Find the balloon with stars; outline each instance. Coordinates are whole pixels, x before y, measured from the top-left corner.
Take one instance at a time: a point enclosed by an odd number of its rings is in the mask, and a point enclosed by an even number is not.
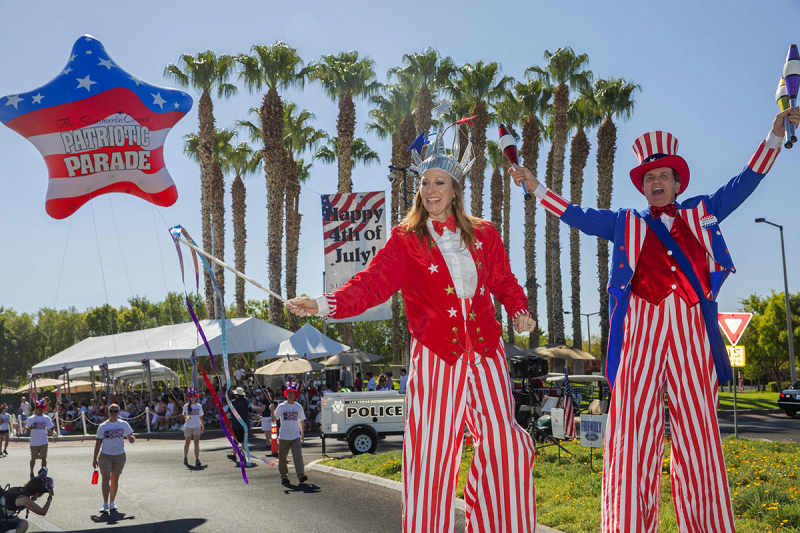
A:
[[[164,142],[171,129],[192,107],[192,98],[183,91],[162,87],[145,82],[127,72],[111,59],[100,41],[86,34],[76,41],[64,69],[50,82],[30,91],[0,97],[0,121],[30,141],[44,157],[49,176],[45,208],[50,217],[61,219],[68,217],[94,197],[113,192],[132,194],[160,206],[171,206],[177,199],[177,189],[165,165],[163,153]]]

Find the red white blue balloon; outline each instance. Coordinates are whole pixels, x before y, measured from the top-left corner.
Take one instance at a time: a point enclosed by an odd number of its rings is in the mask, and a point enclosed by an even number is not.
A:
[[[192,107],[192,98],[183,91],[150,84],[123,70],[108,54],[100,41],[86,34],[75,42],[65,68],[50,82],[30,91],[0,97],[0,121],[29,140],[44,157],[49,176],[45,207],[48,214],[55,219],[65,219],[94,197],[113,192],[132,194],[160,206],[171,206],[177,199],[177,189],[165,166],[163,151],[164,142],[171,129]]]

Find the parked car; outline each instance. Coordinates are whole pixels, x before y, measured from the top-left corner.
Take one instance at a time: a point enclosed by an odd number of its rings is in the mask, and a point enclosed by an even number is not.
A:
[[[781,392],[778,401],[778,407],[784,410],[788,417],[794,418],[798,411],[800,411],[800,380],[797,380],[791,387]]]

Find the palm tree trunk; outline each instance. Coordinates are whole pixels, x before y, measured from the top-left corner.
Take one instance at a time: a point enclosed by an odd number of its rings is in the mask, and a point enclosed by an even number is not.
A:
[[[214,254],[220,261],[224,261],[225,241],[225,219],[224,215],[225,211],[224,198],[224,176],[219,163],[215,162],[212,165],[212,216],[214,240]],[[220,292],[218,300],[219,308],[216,317],[221,318],[223,311],[225,291],[224,282],[224,268],[215,264],[215,276],[218,288]]]
[[[201,212],[203,249],[210,252],[212,240],[211,231],[211,199],[212,165],[213,161],[212,154],[212,148],[214,137],[214,128],[213,103],[208,91],[204,90],[201,96],[198,107],[199,127],[199,137],[198,156],[201,172]],[[214,292],[210,274],[204,270],[206,307],[209,319],[214,319]]]
[[[430,129],[431,125],[432,96],[427,85],[423,84],[418,93],[417,100],[416,115],[416,131],[417,135]]]
[[[235,269],[245,274],[245,253],[247,236],[245,223],[246,201],[246,191],[244,183],[240,175],[235,177],[231,188],[234,241]],[[236,281],[235,294],[237,310],[237,317],[241,318],[245,317],[245,280],[237,276]]]
[[[339,104],[339,112],[337,122],[338,148],[338,193],[352,193],[352,170],[351,165],[352,143],[354,138],[355,122],[355,108],[351,94],[344,94],[341,98]],[[354,347],[354,337],[353,324],[345,321],[342,325],[342,343]]]
[[[503,193],[502,172],[499,167],[492,171],[490,186],[490,204],[491,220],[499,234],[503,236]],[[495,319],[502,325],[502,309],[499,300],[495,300]]]
[[[616,147],[616,127],[610,117],[607,117],[598,129],[597,136],[598,141],[597,158],[598,192],[597,206],[601,209],[609,209],[611,203],[613,179],[613,169]],[[609,330],[609,298],[606,287],[609,279],[609,256],[608,241],[598,238],[598,276],[599,280],[600,312],[601,360],[602,371],[605,372],[605,360],[607,353]]]
[[[283,104],[276,90],[272,88],[264,95],[261,110],[263,152],[267,191],[268,235],[268,274],[271,291],[281,294],[281,274],[283,234],[283,220],[285,185],[285,169],[286,155],[283,146],[284,117]],[[270,322],[282,328],[284,321],[283,305],[281,301],[273,297],[270,300]]]
[[[570,250],[572,293],[572,314],[573,346],[583,350],[581,322],[580,277],[580,234],[578,228],[570,228]],[[581,205],[582,199],[582,192],[585,166],[587,162],[590,146],[584,130],[580,128],[572,138],[570,160],[570,200],[577,205]]]
[[[298,170],[296,161],[290,153],[288,159],[286,180],[287,184],[285,212],[286,222],[286,288],[287,300],[296,297],[298,257],[299,249],[300,223],[299,204],[300,188],[297,174]],[[295,332],[299,327],[299,317],[289,312],[288,317],[288,329]]]
[[[553,309],[549,313],[553,322],[548,324],[550,342],[561,344],[565,343],[561,268],[560,255],[560,221],[554,217],[547,217],[547,224],[550,228],[546,239],[550,256],[548,263],[548,271],[550,275],[548,284],[551,294],[549,302]],[[551,189],[558,194],[562,194],[563,188],[564,164],[567,130],[567,112],[569,93],[566,85],[559,85],[554,92],[554,116],[551,170]]]
[[[506,254],[510,255],[510,217],[511,195],[511,179],[507,168],[504,168],[502,181],[503,185],[503,238]],[[515,333],[510,315],[507,315],[507,326],[509,343],[514,344]]]
[[[478,101],[473,108],[471,114],[477,116],[474,120],[473,137],[473,149],[475,156],[475,162],[470,172],[471,204],[471,208],[472,216],[478,217],[482,217],[483,211],[483,191],[485,178],[486,160],[485,152],[486,148],[486,134],[489,118],[484,101]]]
[[[526,269],[526,279],[525,284],[528,300],[528,307],[533,319],[537,321],[537,328],[529,335],[529,348],[539,347],[538,320],[538,287],[536,273],[536,261],[535,238],[536,223],[535,219],[536,209],[536,203],[535,198],[525,202],[525,231],[524,250]],[[540,129],[538,121],[535,117],[529,117],[523,126],[522,135],[523,142],[521,152],[524,164],[536,178],[537,174],[540,136]]]
[[[396,294],[393,303],[393,318],[395,301],[399,320],[394,322],[392,327],[393,347],[393,364],[398,365],[403,364],[404,357],[408,352],[409,346],[407,345],[408,321],[404,311],[404,303]],[[413,143],[416,133],[413,117],[409,114],[401,121],[397,137],[397,144],[396,165],[405,167],[411,164],[413,158],[407,148]],[[403,212],[407,213],[412,206],[416,185],[416,178],[412,181],[410,172],[406,176],[407,183],[403,184],[402,175],[400,180],[394,180],[397,187],[397,201],[399,206],[401,196],[405,195],[403,199]],[[396,342],[397,348],[394,347]]]

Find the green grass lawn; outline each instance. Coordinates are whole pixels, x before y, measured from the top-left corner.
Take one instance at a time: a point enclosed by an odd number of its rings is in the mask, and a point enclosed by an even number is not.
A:
[[[744,393],[737,393],[737,407],[742,410],[749,409],[777,409],[778,392],[760,392],[748,391]],[[733,410],[733,392],[719,392],[720,404],[719,410]]]
[[[765,443],[730,437],[724,440],[723,445],[738,533],[800,532],[800,492],[797,487],[800,474],[800,445],[792,443]],[[602,456],[600,451],[594,450],[593,467],[590,467],[589,449],[568,442],[565,446],[572,454],[572,458],[562,453],[560,463],[557,449],[553,447],[538,451],[533,473],[535,483],[539,523],[570,533],[594,533],[600,531],[600,505]],[[323,461],[322,464],[376,475],[400,481],[401,451],[374,455],[363,455],[348,459]],[[659,532],[664,533],[677,533],[669,476],[669,444],[667,444],[662,481],[661,509]],[[465,448],[457,492],[458,497],[463,497],[463,485],[472,456],[472,449]]]

